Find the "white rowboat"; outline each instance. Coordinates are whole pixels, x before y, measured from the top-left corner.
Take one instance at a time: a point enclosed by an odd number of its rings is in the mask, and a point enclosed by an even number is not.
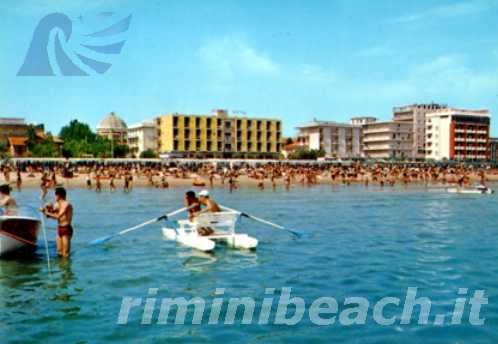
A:
[[[206,252],[214,250],[217,243],[223,243],[230,247],[241,249],[255,249],[258,243],[258,240],[246,234],[241,234],[235,233],[236,223],[241,213],[230,211],[213,213],[203,213],[196,217],[192,222],[188,220],[178,220],[178,228],[162,228],[163,234],[166,240],[176,241],[185,246]],[[208,228],[214,230],[213,235],[203,236],[198,233],[200,228]]]
[[[454,188],[448,188],[447,191],[448,193],[469,194],[491,194],[495,191],[485,186],[481,185],[478,186],[470,188],[462,188],[458,187]]]

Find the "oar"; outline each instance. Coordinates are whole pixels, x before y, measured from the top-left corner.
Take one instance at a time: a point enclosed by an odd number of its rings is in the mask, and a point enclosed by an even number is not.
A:
[[[96,245],[104,243],[110,240],[115,237],[120,236],[133,231],[139,229],[148,225],[168,218],[175,215],[188,209],[184,207],[168,214],[163,215],[145,222],[140,224],[121,231],[117,233],[105,237],[99,238],[94,240],[89,243],[91,245]]]
[[[223,206],[220,207],[226,210],[231,211],[238,213],[242,216],[249,218],[256,221],[270,226],[279,229],[284,230],[291,234],[297,238],[301,238],[302,234],[295,231],[289,229],[285,227],[271,222],[252,215],[236,210]]]
[[[48,245],[48,241],[46,231],[45,222],[44,218],[45,214],[41,213],[40,218],[43,234],[44,241],[45,247],[45,252],[47,259],[47,265],[49,273],[50,276],[51,274],[51,266],[49,250]],[[41,204],[42,202],[42,208],[44,208],[44,202],[42,199]]]

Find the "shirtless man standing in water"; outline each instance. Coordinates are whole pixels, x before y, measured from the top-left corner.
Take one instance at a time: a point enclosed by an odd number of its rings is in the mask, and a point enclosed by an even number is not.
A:
[[[48,206],[42,210],[45,215],[58,221],[57,238],[56,237],[57,251],[58,255],[64,257],[69,257],[71,245],[71,240],[73,233],[72,223],[73,211],[73,207],[66,199],[66,189],[59,187],[55,189],[56,204],[54,207]]]

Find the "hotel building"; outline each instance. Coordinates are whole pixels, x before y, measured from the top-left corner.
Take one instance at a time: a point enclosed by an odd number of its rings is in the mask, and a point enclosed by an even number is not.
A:
[[[325,151],[327,157],[344,159],[357,158],[361,157],[361,126],[344,123],[340,123],[331,121],[320,121],[316,119],[297,128],[299,131],[299,142],[301,142],[310,149],[321,150]]]
[[[498,138],[490,138],[490,150],[489,159],[493,161],[498,162]]]
[[[363,148],[364,156],[368,158],[381,159],[403,159],[411,157],[413,143],[412,132],[412,124],[407,122],[387,121],[381,122],[371,122],[363,125]]]
[[[128,145],[130,149],[130,153],[137,157],[140,157],[141,153],[145,151],[150,150],[156,152],[158,143],[157,138],[157,129],[155,121],[145,121],[138,124],[132,125],[128,127],[127,139]]]
[[[281,136],[282,126],[280,120],[264,118],[229,117],[226,110],[213,110],[212,115],[193,115],[173,113],[161,116],[156,119],[158,142],[157,148],[160,154],[165,154],[182,157],[210,157],[225,158],[236,157],[259,158],[278,158],[281,150]]]
[[[354,125],[362,126],[366,124],[376,122],[377,120],[377,118],[376,117],[368,116],[361,116],[357,117],[352,117],[350,121],[351,124]]]
[[[426,114],[441,109],[447,108],[447,106],[433,103],[428,104],[415,104],[397,107],[393,107],[393,120],[399,122],[406,122],[412,124],[412,132],[413,138],[412,147],[412,151],[409,156],[414,159],[425,159],[425,128]]]
[[[488,110],[468,110],[448,108],[439,110],[435,112],[427,114],[426,125],[426,159],[442,160],[444,159],[453,160],[484,160],[489,159],[489,140],[490,116]]]

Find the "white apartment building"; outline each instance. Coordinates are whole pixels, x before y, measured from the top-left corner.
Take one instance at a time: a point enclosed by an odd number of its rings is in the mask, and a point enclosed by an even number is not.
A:
[[[412,123],[412,128],[413,142],[412,151],[410,154],[410,158],[417,159],[421,159],[425,158],[425,128],[426,114],[441,109],[447,108],[448,106],[434,103],[428,104],[413,104],[393,108],[393,121]]]
[[[490,116],[488,110],[469,110],[449,108],[436,111],[432,113],[428,113],[426,117],[426,159],[442,160],[444,159],[453,160],[485,160],[489,159],[489,140]]]
[[[130,148],[130,153],[137,157],[139,157],[141,153],[147,150],[157,151],[158,146],[157,133],[157,127],[153,121],[145,121],[128,127],[127,141]]]
[[[376,122],[377,120],[377,118],[372,116],[360,116],[356,117],[352,117],[349,122],[353,125],[357,125],[362,126],[366,124]]]
[[[385,121],[381,122],[373,122],[363,125],[363,152],[365,157],[377,159],[399,159],[410,158],[411,156],[413,142],[412,131],[412,124],[406,122]]]
[[[324,150],[327,157],[346,159],[357,158],[361,157],[361,126],[345,123],[341,123],[330,121],[321,121],[314,119],[314,120],[297,128],[299,131],[299,140],[305,144],[309,149]]]

